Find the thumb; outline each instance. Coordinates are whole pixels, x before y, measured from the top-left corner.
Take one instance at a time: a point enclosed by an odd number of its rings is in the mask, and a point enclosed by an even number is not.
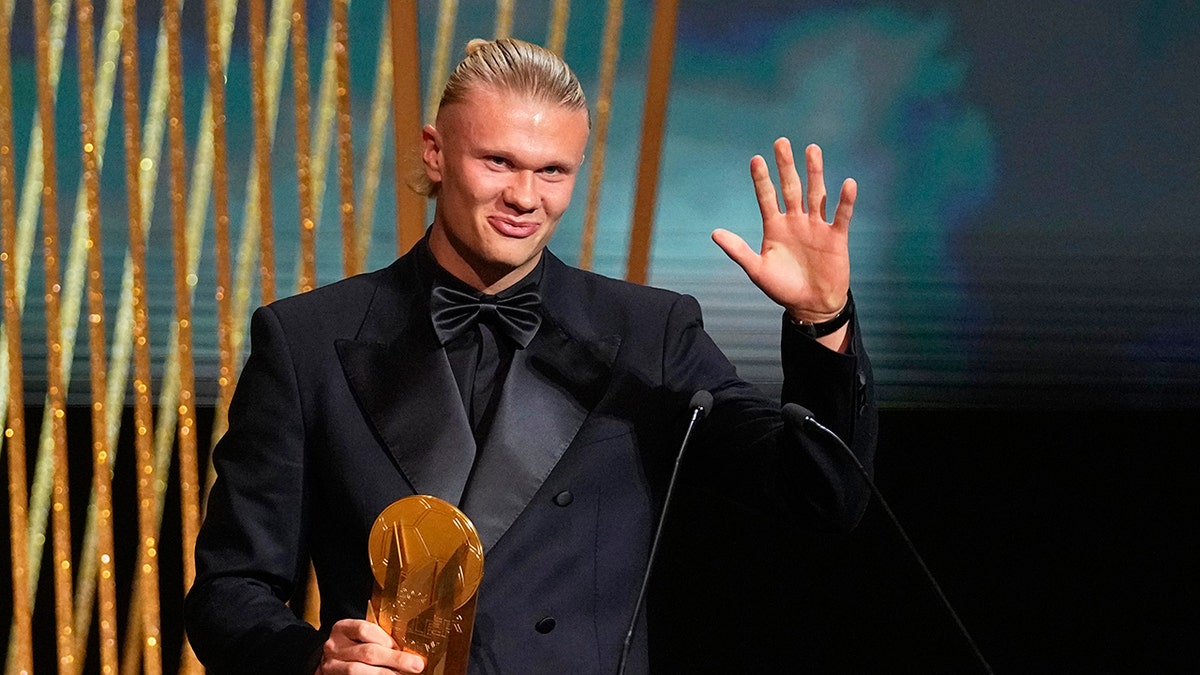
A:
[[[713,231],[711,238],[725,253],[749,275],[757,268],[761,257],[738,235],[725,229],[718,229]]]

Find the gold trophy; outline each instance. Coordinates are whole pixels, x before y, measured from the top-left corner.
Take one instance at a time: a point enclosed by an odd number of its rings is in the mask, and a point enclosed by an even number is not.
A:
[[[483,574],[483,549],[475,527],[465,514],[452,505],[435,497],[417,495],[401,499],[388,506],[375,521],[369,537],[369,557],[374,577],[373,590],[367,618],[380,626],[392,636],[403,650],[418,654],[426,659],[425,673],[431,675],[466,675],[476,603],[476,593]]]

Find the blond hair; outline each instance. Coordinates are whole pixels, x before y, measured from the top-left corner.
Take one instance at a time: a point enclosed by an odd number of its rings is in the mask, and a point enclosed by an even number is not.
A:
[[[587,101],[579,80],[567,64],[553,52],[534,44],[513,38],[495,40],[473,39],[466,45],[466,56],[455,68],[446,82],[439,104],[439,112],[449,106],[462,102],[474,91],[485,89],[518,96],[525,96],[569,109],[588,112]],[[413,189],[427,197],[436,197],[439,188],[422,171],[414,181]]]

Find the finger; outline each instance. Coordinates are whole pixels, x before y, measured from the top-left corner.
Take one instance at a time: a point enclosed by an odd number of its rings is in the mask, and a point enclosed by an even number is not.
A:
[[[836,211],[833,223],[833,228],[837,230],[848,230],[857,196],[857,184],[854,179],[849,178],[844,181],[842,186]]]
[[[379,645],[390,648],[394,646],[395,642],[389,634],[376,624],[367,621],[352,619],[343,619],[334,625],[333,632],[342,636],[351,641],[359,643]]]
[[[764,158],[756,154],[751,160],[750,169],[756,195],[761,213],[764,221],[778,215],[780,211],[774,186],[771,180],[768,167]]]
[[[797,171],[790,141],[786,138],[779,138],[774,145],[775,156],[780,178],[780,188],[786,212],[805,212],[802,183]]]
[[[823,222],[825,220],[826,190],[823,173],[823,158],[821,148],[815,144],[810,144],[805,150],[808,184],[808,213],[818,215]]]
[[[760,262],[760,256],[747,244],[743,238],[736,234],[724,229],[717,229],[711,235],[713,240],[726,254],[730,258],[744,270],[749,276],[753,276],[752,271],[757,269]]]
[[[396,668],[403,673],[410,673],[415,675],[423,672],[425,668],[425,659],[419,655],[409,652],[400,652],[400,658]]]
[[[371,666],[375,669],[383,669],[387,672],[395,672],[416,675],[422,672],[425,666],[425,660],[417,654],[387,648],[374,644],[361,644],[347,654],[345,661],[351,664],[350,668],[351,672],[356,669],[363,670],[360,666]]]

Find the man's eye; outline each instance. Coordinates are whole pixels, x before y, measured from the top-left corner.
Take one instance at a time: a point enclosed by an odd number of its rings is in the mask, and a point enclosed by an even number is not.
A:
[[[551,175],[557,175],[563,173],[562,168],[557,166],[549,166],[542,170],[544,174]]]
[[[487,161],[494,165],[499,166],[506,166],[509,164],[505,158],[498,156],[491,156],[487,158]]]

